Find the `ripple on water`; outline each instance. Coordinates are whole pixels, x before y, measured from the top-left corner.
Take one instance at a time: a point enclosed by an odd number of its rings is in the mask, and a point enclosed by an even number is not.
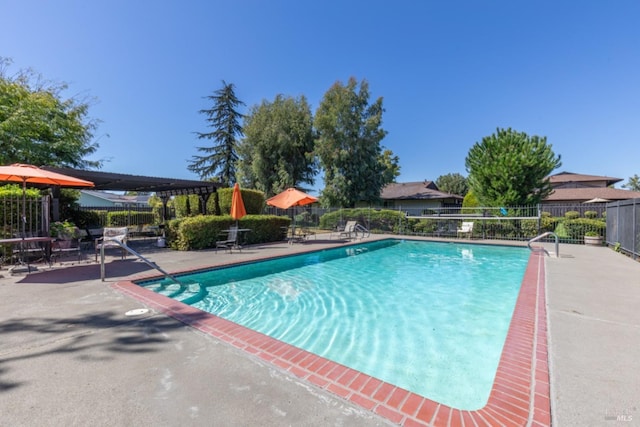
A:
[[[207,287],[208,294],[194,306],[232,321],[445,404],[462,409],[477,409],[485,405],[491,388],[528,257],[528,251],[512,248],[403,241],[382,249],[346,252],[337,250],[241,267],[242,271],[218,270],[192,278]]]

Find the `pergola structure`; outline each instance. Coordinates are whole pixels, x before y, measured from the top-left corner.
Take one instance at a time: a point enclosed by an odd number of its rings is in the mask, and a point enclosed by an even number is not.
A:
[[[152,192],[162,199],[164,213],[166,217],[166,211],[167,203],[171,196],[184,195],[199,195],[204,209],[211,194],[215,193],[223,185],[215,182],[179,179],[175,178],[153,177],[106,172],[44,166],[43,169],[49,170],[85,180],[93,182],[95,186],[93,189],[98,190]]]

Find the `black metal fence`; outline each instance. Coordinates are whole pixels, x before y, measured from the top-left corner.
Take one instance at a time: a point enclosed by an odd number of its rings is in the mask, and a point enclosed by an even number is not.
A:
[[[617,250],[623,251],[629,254],[636,260],[640,254],[640,199],[632,199],[630,200],[620,201],[607,204],[606,208],[607,212],[607,235],[606,242]]]
[[[47,236],[49,228],[49,196],[45,196],[35,199],[30,197],[24,198],[21,196],[7,196],[0,198],[0,239],[7,239],[24,236],[28,237]],[[15,247],[10,244],[0,244],[0,260],[8,262],[12,258]]]
[[[381,208],[358,208],[354,210],[337,208],[323,208],[317,205],[295,207],[285,210],[266,207],[264,213],[290,216],[299,226],[315,228],[321,231],[333,231],[348,220],[357,220],[371,231],[407,235],[455,237],[463,222],[474,222],[472,237],[487,239],[528,240],[546,231],[555,231],[565,243],[584,243],[584,235],[590,231],[600,234],[608,244],[637,256],[640,250],[640,199],[605,204],[547,204],[532,206],[461,208],[457,207],[406,209],[398,210],[394,216],[385,216]],[[81,212],[93,212],[94,226],[127,226],[133,231],[142,231],[147,227],[155,227],[175,217],[175,211],[170,209],[163,213],[150,207],[130,206],[113,207],[80,207]],[[0,199],[0,238],[7,238],[19,235],[22,225],[22,197]],[[39,200],[27,199],[25,230],[33,235],[43,235],[49,231],[49,199],[47,195]],[[3,245],[2,254],[7,260],[7,247]]]
[[[101,206],[85,206],[77,208],[82,212],[93,213],[91,223],[86,225],[108,227],[112,226],[117,227],[134,227],[146,225],[158,225],[163,221],[159,216],[159,212],[148,206],[138,206],[132,205],[130,206],[111,206],[107,207]]]

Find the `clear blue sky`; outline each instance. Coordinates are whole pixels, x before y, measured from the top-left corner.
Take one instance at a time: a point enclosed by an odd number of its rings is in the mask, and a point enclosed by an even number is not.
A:
[[[562,160],[561,171],[627,178],[640,172],[640,3],[636,0],[596,1],[437,1],[433,0],[393,1],[207,0],[187,1],[68,1],[0,0],[0,56],[13,59],[13,69],[32,67],[46,78],[70,84],[67,96],[94,97],[89,116],[102,121],[96,135],[101,146],[95,158],[106,160],[103,171],[197,179],[186,167],[200,142],[193,133],[207,130],[204,116],[197,111],[212,106],[203,98],[221,87],[222,80],[235,84],[237,96],[250,107],[279,94],[296,97],[305,94],[314,112],[325,92],[337,81],[345,82],[352,76],[369,81],[371,98],[384,97],[383,127],[389,132],[382,144],[400,157],[401,174],[397,181],[433,180],[446,173],[466,174],[464,160],[472,145],[501,127],[546,137]]]

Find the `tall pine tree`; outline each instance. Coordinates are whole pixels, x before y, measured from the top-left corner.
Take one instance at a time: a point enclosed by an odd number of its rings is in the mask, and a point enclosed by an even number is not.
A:
[[[237,148],[238,140],[242,135],[241,121],[243,116],[237,109],[240,105],[246,105],[236,97],[233,84],[228,84],[223,80],[223,87],[206,98],[213,102],[212,108],[200,110],[199,113],[207,115],[206,121],[212,132],[196,132],[198,139],[213,140],[213,145],[204,147],[197,147],[197,151],[204,154],[194,156],[188,166],[189,170],[198,174],[202,179],[215,178],[224,185],[231,186],[236,182],[236,164],[238,160]]]

